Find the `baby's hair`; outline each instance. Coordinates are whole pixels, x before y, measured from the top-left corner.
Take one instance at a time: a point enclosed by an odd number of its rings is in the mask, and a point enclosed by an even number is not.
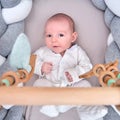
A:
[[[49,18],[48,21],[53,20],[58,20],[63,19],[67,20],[70,26],[74,33],[75,31],[75,24],[72,18],[69,16],[63,13],[58,13],[54,15]]]

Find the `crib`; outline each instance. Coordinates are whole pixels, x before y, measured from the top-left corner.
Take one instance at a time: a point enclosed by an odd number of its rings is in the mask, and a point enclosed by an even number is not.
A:
[[[67,14],[73,17],[75,21],[76,25],[76,29],[79,34],[77,42],[85,49],[88,55],[91,60],[93,65],[101,63],[104,63],[105,51],[106,51],[108,34],[109,34],[109,30],[105,24],[104,22],[103,13],[97,9],[95,7],[90,0],[76,0],[72,1],[68,0],[33,0],[33,6],[31,11],[29,15],[25,21],[25,32],[28,37],[29,38],[32,50],[32,53],[41,46],[45,45],[44,44],[43,33],[44,25],[47,19],[52,15],[56,13],[62,12]],[[33,74],[29,81],[25,83],[25,87],[20,88],[12,87],[0,87],[0,104],[6,104],[25,105],[25,112],[24,117],[25,115],[26,120],[37,120],[40,118],[43,120],[51,120],[38,112],[39,107],[37,106],[41,105],[50,104],[48,105],[54,104],[58,105],[63,104],[70,105],[68,104],[85,105],[119,105],[120,103],[120,88],[118,87],[99,87],[99,83],[97,78],[93,76],[89,80],[93,86],[93,88],[37,88],[31,87],[38,76],[34,75]],[[53,118],[53,120],[67,120],[65,119],[74,120],[79,120],[79,118],[75,109],[73,109],[69,111],[59,116],[60,117]],[[34,107],[32,109],[32,106],[36,106]],[[73,95],[70,94],[72,93]],[[35,97],[30,97],[33,96]],[[63,98],[64,95],[64,100]]]

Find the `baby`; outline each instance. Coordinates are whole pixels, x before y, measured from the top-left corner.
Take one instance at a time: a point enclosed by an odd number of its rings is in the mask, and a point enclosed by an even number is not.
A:
[[[59,13],[54,15],[48,19],[45,25],[45,31],[44,33],[46,46],[39,48],[35,53],[36,57],[37,56],[35,65],[35,69],[34,73],[38,75],[39,75],[39,79],[35,81],[34,86],[38,86],[57,87],[91,87],[90,83],[87,80],[83,79],[79,79],[79,75],[89,71],[92,67],[92,65],[87,55],[83,49],[75,43],[77,39],[78,34],[75,30],[75,24],[73,20],[70,16],[67,15],[62,13]],[[107,112],[107,108],[103,106],[82,106],[62,105],[57,105],[59,106],[51,105],[42,106],[41,110],[39,111],[46,115],[50,117],[55,117],[59,115],[59,113],[63,113],[69,110],[74,107],[78,108],[78,111],[80,115],[80,119],[85,120],[86,120],[85,115],[85,114],[90,116],[92,120],[96,120],[103,117]],[[91,107],[90,111],[87,109]],[[83,110],[87,112],[83,113]]]

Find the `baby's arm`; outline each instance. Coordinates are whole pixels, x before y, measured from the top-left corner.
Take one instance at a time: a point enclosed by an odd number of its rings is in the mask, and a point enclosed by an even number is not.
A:
[[[41,48],[40,47],[37,51],[36,50],[34,54],[36,55],[35,65],[34,72],[34,73],[40,76],[44,76],[42,74],[41,68],[42,69],[43,62],[42,58],[43,59],[44,50]]]
[[[92,65],[90,61],[90,60],[85,52],[80,48],[77,55],[78,61],[77,60],[78,64],[73,68],[72,68],[65,70],[65,75],[68,81],[68,82],[72,82],[72,83],[76,82],[80,80],[79,77],[79,75],[84,74],[82,73],[88,72],[91,68],[92,70]]]
[[[52,63],[50,62],[44,62],[43,58],[45,57],[43,57],[45,53],[46,48],[45,50],[45,47],[43,47],[39,48],[34,54],[38,57],[36,57],[35,66],[34,73],[40,76],[42,76],[51,72],[53,67]]]

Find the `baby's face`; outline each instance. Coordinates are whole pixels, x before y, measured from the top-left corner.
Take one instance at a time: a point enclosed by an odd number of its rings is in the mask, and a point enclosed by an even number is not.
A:
[[[50,20],[52,21],[48,21],[47,25],[46,23],[45,32],[45,40],[47,47],[53,51],[53,52],[58,53],[62,55],[64,55],[64,53],[66,50],[67,49],[71,47],[72,41],[73,43],[76,39],[76,32],[73,33],[73,31],[69,24],[67,20],[57,21],[59,20]]]

